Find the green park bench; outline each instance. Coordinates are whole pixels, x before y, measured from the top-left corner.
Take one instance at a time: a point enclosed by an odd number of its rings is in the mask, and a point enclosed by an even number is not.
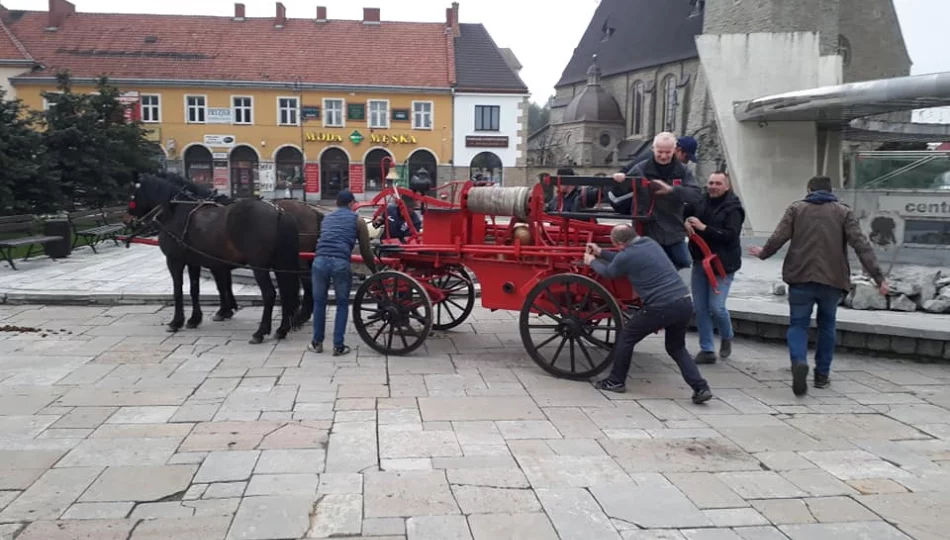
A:
[[[50,236],[41,234],[41,223],[32,215],[15,215],[13,216],[0,217],[0,256],[9,263],[12,269],[17,270],[13,258],[13,250],[25,246],[29,246],[23,259],[27,260],[32,254],[35,246],[63,240],[63,236]]]
[[[118,206],[94,210],[77,211],[67,214],[67,218],[73,231],[74,236],[72,245],[72,249],[85,245],[89,246],[97,254],[96,244],[110,239],[118,246],[117,236],[126,229],[126,225],[121,221],[127,210],[125,206]]]

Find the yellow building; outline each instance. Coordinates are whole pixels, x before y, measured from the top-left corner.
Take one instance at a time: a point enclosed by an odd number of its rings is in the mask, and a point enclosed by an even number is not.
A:
[[[304,190],[309,198],[333,198],[341,188],[364,194],[378,189],[391,164],[405,165],[411,173],[425,168],[433,178],[447,182],[453,157],[453,106],[454,62],[452,26],[458,27],[457,5],[447,11],[446,23],[412,23],[381,21],[379,9],[366,8],[362,21],[328,20],[325,8],[318,8],[315,19],[288,19],[280,3],[275,18],[246,19],[243,4],[236,4],[234,17],[205,17],[77,13],[69,1],[51,0],[49,12],[23,12],[7,26],[39,62],[31,71],[9,78],[19,97],[37,111],[45,106],[41,91],[55,91],[55,73],[68,68],[77,92],[92,91],[95,78],[104,73],[123,93],[165,154],[167,168],[234,196],[285,196],[290,188],[298,198]]]

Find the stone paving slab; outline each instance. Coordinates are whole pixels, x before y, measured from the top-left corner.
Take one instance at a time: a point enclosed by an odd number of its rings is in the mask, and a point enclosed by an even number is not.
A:
[[[950,376],[947,366],[849,353],[836,355],[831,386],[800,398],[791,394],[787,352],[780,346],[737,338],[731,360],[701,368],[718,398],[697,407],[664,350],[662,336],[651,336],[637,348],[626,395],[604,394],[587,383],[552,379],[526,356],[519,343],[492,341],[499,328],[516,324],[516,314],[478,309],[457,331],[440,334],[411,356],[385,358],[362,346],[350,325],[346,338],[355,351],[344,358],[306,352],[307,331],[252,347],[245,342],[259,315],[257,308],[242,310],[234,320],[172,335],[163,330],[169,309],[158,306],[84,307],[0,305],[0,327],[57,324],[60,335],[0,331],[0,536],[33,539],[227,539],[380,538],[724,540],[871,539],[944,539],[950,523]]]

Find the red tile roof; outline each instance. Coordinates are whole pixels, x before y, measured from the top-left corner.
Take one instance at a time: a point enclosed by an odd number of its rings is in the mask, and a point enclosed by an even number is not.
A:
[[[441,88],[449,88],[454,82],[454,53],[452,40],[443,23],[383,22],[374,26],[355,21],[334,20],[318,23],[310,19],[287,19],[283,28],[275,28],[275,18],[252,18],[236,21],[229,17],[80,13],[70,15],[56,31],[45,30],[49,20],[47,12],[26,11],[16,21],[8,21],[10,29],[45,68],[24,76],[29,78],[54,76],[60,69],[68,69],[74,77],[95,77],[103,73],[113,79],[157,79],[219,81],[292,82],[299,76],[304,83]]]
[[[25,47],[19,41],[0,19],[0,61],[7,60],[23,61],[32,59]]]

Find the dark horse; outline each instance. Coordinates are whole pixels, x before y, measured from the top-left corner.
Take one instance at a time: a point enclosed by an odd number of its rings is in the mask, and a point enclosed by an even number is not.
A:
[[[194,185],[184,180],[173,182],[158,176],[145,174],[140,176],[129,204],[129,213],[136,218],[155,221],[160,225],[159,244],[174,282],[175,314],[168,326],[169,331],[178,331],[184,325],[183,298],[183,271],[187,265],[194,286],[192,296],[198,318],[192,317],[188,326],[196,326],[200,321],[200,310],[195,293],[197,279],[192,273],[191,265],[198,271],[202,266],[228,273],[227,278],[217,279],[220,292],[223,284],[230,284],[230,269],[239,266],[251,267],[262,294],[264,308],[260,326],[252,336],[251,343],[260,343],[272,330],[272,317],[276,294],[270,276],[270,269],[275,273],[281,298],[282,318],[275,337],[282,340],[295,325],[294,318],[299,302],[299,230],[296,219],[269,203],[253,199],[244,199],[224,205],[209,201]]]

